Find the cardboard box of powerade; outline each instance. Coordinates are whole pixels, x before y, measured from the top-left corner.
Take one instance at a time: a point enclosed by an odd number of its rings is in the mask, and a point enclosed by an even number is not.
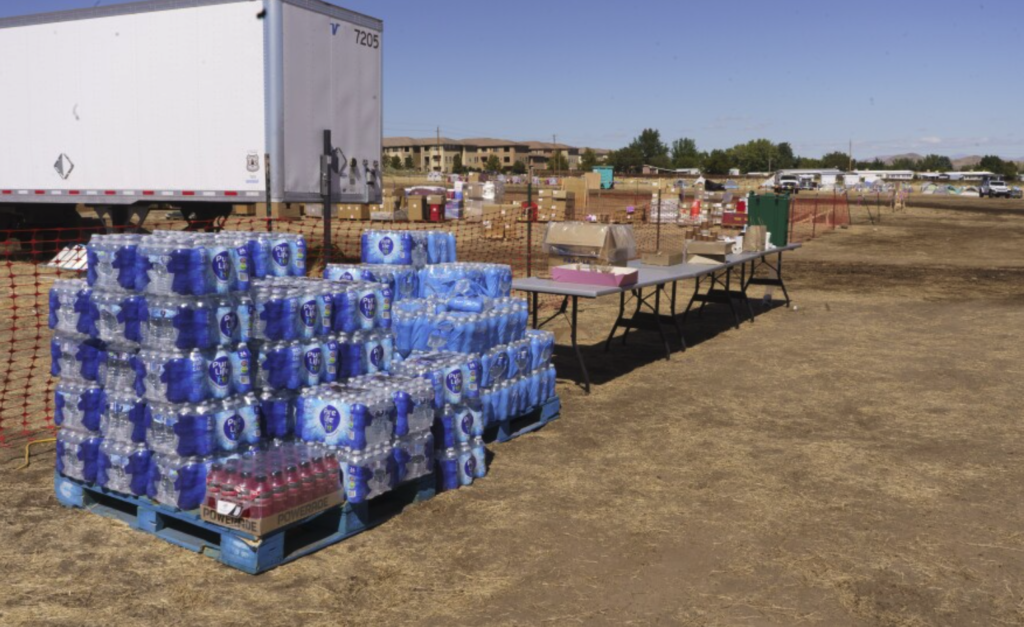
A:
[[[642,261],[645,265],[664,266],[671,266],[683,264],[684,254],[680,252],[658,251],[660,252],[646,253],[642,254]]]
[[[747,213],[731,212],[723,212],[721,222],[722,226],[731,227],[741,227],[747,224]]]
[[[688,241],[686,244],[686,263],[705,264],[721,264],[727,262],[727,255],[732,252],[732,244],[728,242],[716,241]]]
[[[200,509],[200,515],[202,520],[222,527],[239,530],[257,536],[264,536],[282,527],[309,517],[339,505],[343,503],[342,492],[338,490],[316,499],[287,510],[257,519],[245,518],[219,513],[216,508],[212,508],[204,503]]]
[[[241,216],[256,216],[256,204],[241,204],[237,205],[232,205],[232,215]]]
[[[543,242],[544,251],[552,258],[561,260],[553,265],[562,265],[568,263],[592,263],[606,265],[625,266],[629,260],[636,257],[636,245],[631,225],[598,224],[581,222],[550,222],[547,227]]]
[[[426,196],[426,204],[429,206],[442,206],[442,207],[446,204],[446,200],[445,196],[441,195],[433,194]]]

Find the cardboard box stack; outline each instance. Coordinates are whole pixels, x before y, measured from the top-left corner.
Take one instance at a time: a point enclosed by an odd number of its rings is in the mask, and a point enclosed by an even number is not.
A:
[[[515,202],[507,204],[487,204],[482,207],[482,215],[483,235],[484,239],[512,239],[515,235],[515,221],[522,212],[521,206]]]
[[[561,190],[550,190],[540,189],[537,196],[538,213],[537,220],[542,222],[574,220],[576,212],[576,197],[574,192]]]
[[[592,186],[586,177],[570,177],[562,180],[562,190],[574,195],[576,209],[585,210],[589,208],[589,191],[592,189],[600,189],[599,176],[598,174],[598,182],[596,186]]]
[[[297,203],[276,203],[271,203],[271,218],[276,219],[298,219],[302,218],[304,205]],[[266,210],[266,203],[255,203],[251,204],[241,204],[232,206],[232,214],[238,216],[252,216],[263,218],[267,217]]]

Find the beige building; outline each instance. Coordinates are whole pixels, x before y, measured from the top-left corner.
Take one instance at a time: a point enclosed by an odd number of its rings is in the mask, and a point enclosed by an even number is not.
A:
[[[580,154],[580,150],[576,147],[560,143],[540,142],[532,141],[527,143],[530,149],[529,166],[535,169],[547,169],[551,159],[556,152],[560,152],[566,159],[570,170],[575,170],[579,168]]]
[[[529,147],[526,143],[515,142],[507,140],[488,138],[470,138],[462,141],[463,149],[463,165],[480,170],[492,155],[497,157],[502,168],[511,168],[517,161],[521,161],[524,165],[528,165]]]
[[[546,169],[555,151],[560,151],[566,158],[571,171],[579,168],[581,149],[569,145],[543,142],[521,142],[491,138],[474,138],[459,140],[444,137],[436,138],[387,137],[383,141],[384,160],[389,163],[396,155],[405,165],[407,158],[411,158],[415,169],[429,171],[452,172],[456,155],[461,155],[463,167],[481,170],[491,156],[496,156],[503,169],[511,168],[518,160],[529,168]],[[600,163],[609,151],[595,149]]]

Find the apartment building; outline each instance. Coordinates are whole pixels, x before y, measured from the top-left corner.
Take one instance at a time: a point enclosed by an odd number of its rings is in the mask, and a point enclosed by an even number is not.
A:
[[[547,169],[552,157],[557,150],[566,157],[570,170],[579,169],[581,149],[561,143],[535,142],[521,142],[491,138],[473,138],[458,140],[443,137],[437,138],[386,137],[383,141],[384,159],[389,162],[397,156],[404,165],[410,157],[415,168],[429,171],[452,172],[456,155],[461,155],[463,165],[468,168],[482,169],[491,156],[495,156],[503,168],[511,168],[517,161],[535,169]],[[595,153],[606,155],[608,151],[595,149]]]

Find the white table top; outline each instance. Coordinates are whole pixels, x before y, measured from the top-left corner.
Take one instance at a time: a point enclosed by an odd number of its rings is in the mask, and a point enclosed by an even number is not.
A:
[[[532,277],[513,280],[512,290],[588,298],[594,298],[647,287],[683,280],[694,279],[739,265],[769,255],[792,250],[799,248],[802,244],[794,243],[786,246],[758,252],[748,252],[727,256],[727,262],[720,264],[691,264],[685,263],[672,266],[658,266],[646,265],[638,260],[629,263],[630,267],[639,268],[637,283],[628,286],[617,287],[572,283]]]

